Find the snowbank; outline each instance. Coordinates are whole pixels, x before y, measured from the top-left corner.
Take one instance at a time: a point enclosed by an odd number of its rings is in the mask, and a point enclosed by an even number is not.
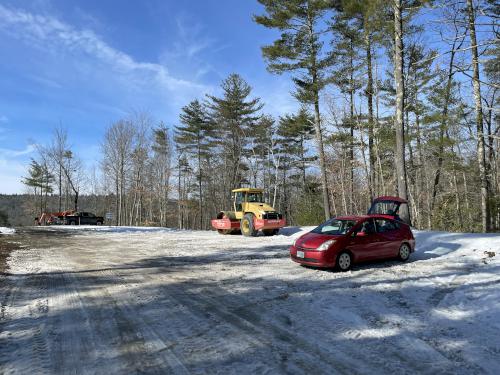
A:
[[[136,362],[140,367],[145,359],[161,366],[156,369],[164,373],[338,373],[375,375],[382,374],[497,374],[500,367],[500,234],[469,234],[415,231],[417,247],[407,263],[391,260],[356,265],[351,272],[335,272],[300,266],[289,259],[288,248],[295,238],[313,228],[309,227],[286,227],[277,236],[248,238],[240,235],[221,236],[216,231],[178,230],[157,227],[56,226],[36,228],[26,246],[12,252],[8,260],[10,279],[1,287],[9,297],[3,310],[0,355],[4,373],[35,373],[56,368],[62,373],[118,373]],[[29,229],[19,241],[26,241],[30,235]],[[124,351],[132,341],[134,350]],[[58,236],[63,232],[77,235]]]
[[[0,227],[0,234],[13,234],[15,233],[15,229],[11,228],[4,227]]]
[[[123,226],[106,226],[84,225],[63,225],[50,227],[56,230],[81,231],[101,232],[116,233],[126,233],[139,232],[137,233],[146,232],[156,232],[160,233],[169,232],[175,231],[175,229],[163,227],[145,227]]]

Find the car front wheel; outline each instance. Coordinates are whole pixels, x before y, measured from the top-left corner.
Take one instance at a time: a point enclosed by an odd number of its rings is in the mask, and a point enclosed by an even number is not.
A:
[[[336,264],[338,269],[343,272],[350,270],[352,265],[352,255],[347,252],[343,251],[338,255]]]
[[[408,260],[410,256],[411,251],[410,250],[410,246],[409,248],[408,244],[404,243],[405,244],[402,244],[399,250],[398,256],[400,260],[404,262]]]

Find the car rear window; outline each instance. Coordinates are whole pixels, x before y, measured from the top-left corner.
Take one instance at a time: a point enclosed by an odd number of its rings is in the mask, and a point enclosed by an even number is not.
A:
[[[324,234],[339,235],[346,234],[357,222],[353,220],[344,220],[332,219],[325,222],[316,228],[311,231],[314,233]]]

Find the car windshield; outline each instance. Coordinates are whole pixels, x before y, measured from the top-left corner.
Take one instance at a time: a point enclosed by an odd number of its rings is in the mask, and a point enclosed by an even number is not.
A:
[[[247,202],[260,203],[264,202],[263,201],[263,197],[262,193],[248,193],[247,196]]]
[[[337,235],[341,235],[345,234],[356,224],[356,220],[346,220],[332,219],[325,222],[310,232],[314,233],[325,234]]]

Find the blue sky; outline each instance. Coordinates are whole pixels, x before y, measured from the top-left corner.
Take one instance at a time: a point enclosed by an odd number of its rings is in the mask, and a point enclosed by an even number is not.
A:
[[[133,110],[147,111],[170,126],[176,124],[180,108],[194,98],[201,98],[206,93],[217,93],[219,82],[233,72],[241,74],[254,88],[254,94],[261,97],[266,104],[265,111],[278,116],[297,107],[290,95],[291,85],[288,77],[272,75],[267,72],[259,47],[274,40],[274,33],[252,22],[252,14],[262,13],[257,1],[229,0],[197,1],[147,0],[142,1],[54,0],[17,1],[0,0],[0,187],[0,193],[19,193],[24,190],[19,178],[25,174],[29,160],[35,153],[34,143],[48,143],[52,130],[60,124],[68,128],[71,143],[89,167],[99,161],[99,145],[106,127]]]

